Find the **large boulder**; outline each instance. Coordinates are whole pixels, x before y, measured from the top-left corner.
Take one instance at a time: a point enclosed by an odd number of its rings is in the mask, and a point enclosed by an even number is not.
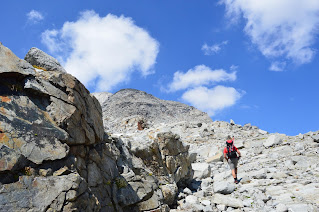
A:
[[[229,195],[215,194],[213,197],[212,202],[219,205],[224,205],[235,208],[244,208],[242,200],[231,197]]]
[[[282,141],[281,137],[277,134],[272,134],[274,135],[270,135],[264,143],[263,142],[264,147],[268,148],[282,143]]]
[[[234,184],[229,182],[223,181],[219,182],[214,182],[214,184],[213,188],[215,193],[227,194],[231,194],[235,189],[236,188]]]
[[[148,138],[147,133],[140,137],[135,137],[135,140],[130,141],[130,150],[134,156],[139,157],[151,172],[149,173],[158,177],[161,183],[165,184],[174,182],[177,183],[182,183],[187,182],[191,180],[193,175],[188,151],[190,146],[183,144],[179,137],[179,136],[170,132],[158,132],[155,137]]]
[[[209,164],[207,163],[192,163],[192,168],[194,171],[194,179],[198,179],[199,180],[204,179],[208,177],[210,177],[211,173],[211,168]]]
[[[61,65],[56,59],[37,48],[34,47],[29,50],[24,59],[28,62],[33,66],[38,69],[46,71],[56,71],[66,73],[65,69],[61,66]]]
[[[100,104],[78,80],[71,75],[57,71],[40,71],[24,60],[19,59],[7,48],[0,44],[0,191],[0,208],[6,211],[70,211],[74,210],[85,211],[123,211],[122,206],[118,204],[117,198],[120,188],[117,182],[120,177],[116,161],[119,156],[119,151],[112,140],[105,135],[102,122],[102,112]],[[128,197],[133,199],[136,195],[133,190],[132,194]],[[48,60],[44,59],[44,63]]]

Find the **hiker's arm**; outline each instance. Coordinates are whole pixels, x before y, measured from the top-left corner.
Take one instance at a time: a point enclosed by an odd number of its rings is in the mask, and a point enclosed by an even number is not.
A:
[[[224,157],[226,160],[227,162],[228,160],[228,159],[226,155],[226,153],[224,153]]]
[[[241,154],[239,150],[237,149],[238,156],[241,157]]]

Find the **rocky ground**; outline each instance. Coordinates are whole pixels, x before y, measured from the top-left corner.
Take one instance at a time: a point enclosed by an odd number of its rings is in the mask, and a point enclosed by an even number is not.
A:
[[[238,125],[222,122],[213,122],[212,128],[216,134],[212,136],[207,142],[199,144],[192,144],[191,147],[198,156],[196,160],[192,165],[195,171],[194,176],[196,180],[190,187],[191,192],[186,187],[178,196],[178,206],[176,211],[293,211],[319,211],[319,175],[318,152],[319,132],[311,132],[304,135],[294,136],[288,136],[280,134],[270,134],[249,125],[242,127]],[[242,156],[239,163],[238,172],[238,178],[241,180],[239,184],[234,184],[227,163],[220,160],[221,152],[225,142],[225,136],[220,135],[233,135],[235,138],[235,143],[240,149]],[[216,156],[208,157],[213,154]]]
[[[171,206],[171,211],[301,211],[319,211],[319,164],[318,160],[319,142],[319,131],[296,136],[287,136],[283,134],[271,134],[267,132],[249,124],[242,126],[236,124],[231,119],[231,123],[206,120],[203,114],[200,119],[176,120],[168,116],[164,120],[155,116],[145,116],[138,114],[127,116],[123,113],[117,115],[117,120],[121,120],[121,131],[113,134],[129,141],[132,148],[142,148],[152,143],[157,134],[163,132],[171,132],[177,135],[184,144],[189,146],[189,158],[192,164],[193,174],[193,180],[187,184],[180,185],[176,194],[177,198]],[[222,154],[227,134],[235,137],[235,144],[240,150],[242,154],[238,169],[239,184],[234,184],[228,165],[223,159]],[[130,89],[119,91],[125,95],[141,92]],[[104,113],[104,119],[117,108],[107,107],[108,113]],[[139,99],[139,105],[147,104],[146,95]],[[125,104],[131,98],[124,98],[113,104]],[[146,124],[144,129],[138,129],[138,123],[141,119]],[[149,113],[157,112],[150,108]],[[107,94],[109,100],[113,95]],[[132,105],[136,111],[138,106]],[[107,111],[102,105],[102,110]],[[104,101],[104,107],[108,105]],[[128,106],[127,110],[132,111]]]
[[[319,168],[318,161],[319,131],[296,136],[288,136],[281,134],[271,134],[248,124],[241,126],[231,122],[212,121],[207,114],[187,105],[176,102],[161,100],[145,92],[132,89],[124,89],[114,94],[108,93],[96,93],[92,95],[77,79],[66,73],[62,66],[53,58],[40,50],[35,48],[30,49],[24,60],[18,58],[7,48],[0,43],[0,211],[152,211],[156,212],[181,211],[319,211]],[[228,166],[221,158],[227,134],[235,137],[235,144],[243,154],[238,167],[240,183],[234,184]]]

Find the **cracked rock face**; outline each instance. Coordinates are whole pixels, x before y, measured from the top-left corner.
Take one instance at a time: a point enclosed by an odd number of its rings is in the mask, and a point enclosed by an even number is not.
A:
[[[117,149],[110,139],[105,137],[102,120],[102,111],[99,103],[79,81],[71,75],[57,71],[40,71],[24,60],[19,59],[7,48],[0,44],[0,208],[6,211],[69,211],[73,210],[86,211],[122,211],[116,199],[118,188],[115,182],[119,175],[116,162],[118,156]],[[26,58],[37,55],[32,48]],[[50,65],[53,60],[44,58]]]
[[[152,174],[141,158],[136,157],[120,139],[110,136],[104,132],[102,118],[102,109],[96,98],[74,77],[51,67],[53,60],[33,47],[25,58],[32,64],[18,58],[7,48],[0,44],[0,208],[6,211],[104,211],[112,212],[161,210],[169,207],[164,202],[172,204],[175,194],[163,196],[157,176]],[[157,160],[163,164],[161,156]],[[39,66],[46,70],[38,70]],[[180,178],[184,177],[179,174]]]
[[[7,57],[1,57],[0,64],[2,64],[0,71],[0,130],[1,144],[13,150],[5,152],[7,160],[2,161],[3,166],[0,166],[0,170],[9,170],[15,166],[12,161],[8,161],[10,154],[14,159],[16,155],[21,155],[28,160],[36,164],[40,164],[44,161],[62,159],[68,154],[69,148],[68,144],[72,145],[79,144],[93,144],[102,140],[103,136],[102,121],[100,116],[101,110],[96,100],[90,97],[89,93],[75,78],[70,75],[56,72],[33,72],[21,70],[19,65],[26,63],[21,60],[16,59],[10,50],[1,47],[4,51],[3,55],[7,55]],[[8,61],[17,61],[16,64],[5,63]]]

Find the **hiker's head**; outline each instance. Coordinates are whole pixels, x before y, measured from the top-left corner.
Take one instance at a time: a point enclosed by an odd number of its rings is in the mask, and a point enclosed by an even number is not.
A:
[[[228,135],[227,138],[226,145],[228,146],[233,144],[233,141],[230,135]]]
[[[227,140],[226,143],[227,146],[229,146],[233,144],[233,141],[231,140]]]

